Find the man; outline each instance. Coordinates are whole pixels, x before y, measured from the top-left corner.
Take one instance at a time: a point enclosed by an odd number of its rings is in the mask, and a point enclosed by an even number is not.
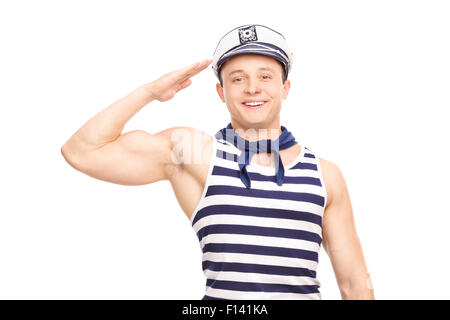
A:
[[[158,79],[142,86],[97,114],[79,129],[62,147],[62,153],[67,162],[76,169],[95,178],[124,185],[141,185],[163,180],[169,180],[179,203],[199,238],[203,254],[203,269],[207,279],[204,299],[320,299],[320,283],[315,276],[321,243],[330,258],[343,299],[374,299],[373,290],[354,223],[349,195],[342,173],[334,163],[320,158],[304,145],[299,145],[292,134],[280,122],[281,100],[287,98],[291,83],[287,78],[292,65],[292,55],[283,36],[272,29],[259,25],[246,25],[231,30],[219,42],[212,60],[206,60],[169,73]],[[213,137],[197,129],[185,127],[173,127],[154,134],[139,130],[122,133],[125,123],[143,107],[153,100],[166,101],[191,84],[191,78],[212,63],[219,82],[216,86],[217,93],[230,112],[231,122]]]

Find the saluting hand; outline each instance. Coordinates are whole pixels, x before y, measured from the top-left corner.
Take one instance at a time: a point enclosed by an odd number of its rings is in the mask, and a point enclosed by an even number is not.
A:
[[[143,86],[149,92],[153,98],[162,102],[167,101],[173,98],[177,92],[189,86],[192,82],[190,78],[205,69],[213,60],[209,59],[204,60],[177,70],[171,72],[166,74],[158,79]]]

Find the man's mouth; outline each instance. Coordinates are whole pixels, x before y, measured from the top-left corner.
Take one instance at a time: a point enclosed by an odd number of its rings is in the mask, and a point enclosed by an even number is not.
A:
[[[255,109],[262,108],[265,104],[268,101],[246,101],[241,104],[250,109]]]

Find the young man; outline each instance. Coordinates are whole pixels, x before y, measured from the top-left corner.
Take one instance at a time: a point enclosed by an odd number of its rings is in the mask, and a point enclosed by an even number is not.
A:
[[[62,153],[67,162],[76,169],[95,178],[124,185],[141,185],[163,180],[169,180],[179,203],[199,238],[203,253],[203,269],[207,279],[204,299],[320,299],[320,283],[315,276],[321,243],[330,258],[343,299],[374,299],[373,290],[354,223],[349,195],[342,173],[334,163],[320,158],[304,145],[299,145],[292,134],[280,122],[281,101],[287,98],[291,82],[287,79],[292,63],[292,55],[283,36],[272,29],[259,25],[246,25],[231,30],[219,42],[212,60],[206,60],[167,74],[151,83],[145,84],[100,112],[83,125],[62,147]],[[122,133],[125,123],[143,107],[153,100],[166,101],[191,84],[190,78],[206,68],[211,63],[219,82],[216,86],[218,95],[230,112],[231,122],[213,137],[197,129],[185,127],[175,127],[153,134],[138,130]]]

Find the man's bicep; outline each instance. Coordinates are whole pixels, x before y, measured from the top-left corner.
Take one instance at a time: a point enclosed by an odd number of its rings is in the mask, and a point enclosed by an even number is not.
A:
[[[150,134],[142,130],[135,130],[122,134],[115,140],[95,150],[85,153],[77,162],[77,169],[92,177],[102,180],[118,184],[127,185],[142,185],[151,183],[162,180],[168,179],[171,170],[171,166],[176,164],[172,157],[172,144],[170,140],[170,136],[173,128],[154,134]]]

